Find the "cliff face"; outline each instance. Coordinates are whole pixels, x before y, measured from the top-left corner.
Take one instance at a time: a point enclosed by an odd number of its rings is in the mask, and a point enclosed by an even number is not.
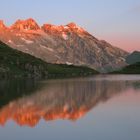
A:
[[[85,65],[95,69],[101,72],[106,72],[111,71],[124,66],[126,65],[125,59],[128,54],[128,53],[120,49],[115,47],[108,43],[104,41],[99,40],[90,34],[82,28],[73,23],[63,26],[57,26],[49,24],[44,24],[41,28],[33,19],[30,19],[26,20],[19,20],[14,24],[10,27],[4,27],[3,23],[1,24],[3,25],[0,29],[0,39],[7,44],[12,47],[21,51],[25,52],[42,59],[49,63],[66,64],[81,65]]]

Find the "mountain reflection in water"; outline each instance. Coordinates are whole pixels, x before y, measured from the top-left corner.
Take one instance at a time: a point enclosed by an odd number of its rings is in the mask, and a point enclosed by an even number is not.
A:
[[[26,125],[32,127],[38,124],[41,118],[47,121],[59,119],[66,119],[74,121],[82,117],[92,109],[98,104],[102,102],[106,102],[109,99],[115,96],[122,94],[126,90],[131,89],[140,90],[140,80],[126,79],[121,78],[120,80],[115,78],[111,79],[111,76],[106,76],[110,78],[109,79],[104,76],[97,76],[90,78],[67,79],[59,80],[52,80],[44,81],[37,83],[31,80],[15,81],[11,83],[10,81],[2,82],[0,84],[0,91],[4,94],[0,94],[1,101],[0,106],[1,106],[0,111],[0,124],[3,125],[9,120],[13,120],[21,126]]]

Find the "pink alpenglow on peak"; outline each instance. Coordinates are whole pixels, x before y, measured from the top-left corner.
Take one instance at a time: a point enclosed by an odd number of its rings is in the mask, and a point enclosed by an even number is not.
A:
[[[6,27],[3,20],[0,20],[0,29],[6,28]]]
[[[69,28],[80,30],[84,30],[84,29],[80,27],[73,22],[70,23],[65,26],[71,27]]]
[[[51,31],[56,32],[54,31],[59,32],[67,32],[71,31],[78,32],[85,32],[85,30],[74,23],[72,23],[74,22],[70,23],[66,25],[62,25],[58,26],[50,24],[44,24],[42,27],[42,29],[46,32],[50,32]]]
[[[31,18],[30,18],[26,20],[17,20],[11,27],[11,29],[22,30],[39,30],[40,28],[38,24],[37,25],[36,21]]]

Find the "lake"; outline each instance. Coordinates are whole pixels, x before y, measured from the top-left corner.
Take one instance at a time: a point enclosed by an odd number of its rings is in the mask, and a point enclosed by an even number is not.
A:
[[[95,76],[82,78],[61,79],[41,81],[37,81],[29,79],[22,79],[14,80],[0,81],[0,140],[61,140],[130,140],[140,140],[140,75],[99,75]]]

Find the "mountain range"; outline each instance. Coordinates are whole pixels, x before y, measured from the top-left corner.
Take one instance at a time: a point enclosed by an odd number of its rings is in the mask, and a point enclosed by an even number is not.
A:
[[[45,61],[49,63],[59,64],[63,64],[81,66],[87,66],[101,72],[107,72],[112,71],[118,69],[127,65],[126,61],[126,57],[130,54],[129,53],[123,50],[113,46],[107,42],[96,38],[85,30],[74,23],[70,23],[66,25],[54,26],[56,25],[46,24],[39,26],[36,22],[36,21],[30,18],[31,19],[23,20],[17,20],[14,24],[9,27],[6,26],[3,22],[4,21],[0,21],[0,40],[7,44],[11,47],[13,48],[32,55]]]

